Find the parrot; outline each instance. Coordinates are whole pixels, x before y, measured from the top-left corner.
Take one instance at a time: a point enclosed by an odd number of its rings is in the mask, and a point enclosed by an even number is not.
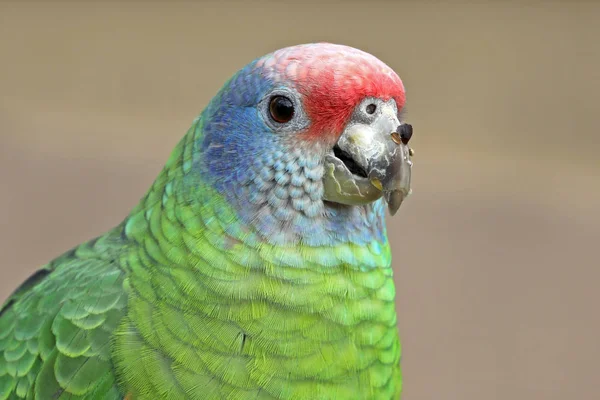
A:
[[[230,77],[197,117],[175,147],[148,192],[120,223],[102,235],[76,246],[38,269],[8,297],[0,310],[0,399],[127,399],[399,399],[402,390],[401,357],[390,246],[385,223],[411,193],[412,149],[408,146],[413,126],[404,121],[405,87],[397,72],[374,55],[350,46],[316,41],[282,48],[254,60]]]

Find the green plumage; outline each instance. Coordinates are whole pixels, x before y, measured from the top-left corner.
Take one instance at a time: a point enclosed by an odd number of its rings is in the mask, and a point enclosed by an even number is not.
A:
[[[0,318],[0,399],[118,399],[122,397],[116,383],[112,365],[111,341],[119,322],[126,312],[127,295],[123,288],[123,281],[126,274],[116,261],[123,241],[118,235],[112,233],[85,244],[58,258],[43,268],[46,274],[37,274],[40,278],[34,279],[11,296],[3,308]]]
[[[177,148],[150,190],[122,224],[99,239],[88,242],[43,267],[44,272],[9,297],[0,315],[0,399],[196,399],[396,399],[400,391],[400,347],[397,333],[390,251],[387,240],[364,246],[348,243],[319,247],[302,245],[276,246],[263,242],[238,217],[226,200],[200,178],[186,178],[195,160],[194,144],[202,132],[202,119],[197,120]]]
[[[323,156],[332,153],[331,133],[315,140],[268,125],[259,102],[271,91],[275,77],[269,69],[256,72],[254,62],[231,79],[181,140],[155,182],[129,216],[113,230],[68,252],[42,268],[10,296],[0,311],[0,399],[128,399],[152,400],[163,399],[398,399],[401,390],[400,355],[389,244],[386,236],[382,201],[350,207],[323,202]],[[339,54],[340,48],[317,45],[301,49],[324,49],[324,54]],[[349,52],[356,60],[342,65],[364,65],[364,56]],[[392,76],[377,66],[372,69],[386,78]],[[271,68],[273,63],[267,55],[262,68]],[[307,120],[292,128],[299,129],[308,126]],[[332,62],[332,76],[340,69]]]

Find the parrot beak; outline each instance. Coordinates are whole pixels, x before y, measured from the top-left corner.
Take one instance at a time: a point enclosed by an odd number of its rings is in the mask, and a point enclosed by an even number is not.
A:
[[[364,205],[384,197],[391,215],[395,214],[404,200],[411,192],[412,149],[407,146],[412,134],[412,125],[400,123],[393,108],[386,104],[381,113],[369,124],[361,122],[350,123],[345,129],[331,152],[325,157],[324,196],[325,200],[348,205]]]

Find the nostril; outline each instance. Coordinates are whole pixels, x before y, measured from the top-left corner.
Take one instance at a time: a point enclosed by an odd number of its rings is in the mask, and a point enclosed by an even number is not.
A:
[[[413,132],[412,125],[408,124],[403,124],[399,126],[398,125],[397,132],[399,133],[402,143],[406,145],[410,140],[412,136]]]

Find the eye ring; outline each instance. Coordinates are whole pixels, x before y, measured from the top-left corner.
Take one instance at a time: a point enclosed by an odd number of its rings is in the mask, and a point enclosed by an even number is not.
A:
[[[377,108],[376,104],[372,103],[371,103],[367,105],[365,110],[367,114],[371,114],[370,115],[374,114]]]
[[[294,103],[288,97],[280,95],[275,95],[270,99],[269,104],[269,112],[270,116],[275,122],[283,124],[291,121],[295,114]]]

